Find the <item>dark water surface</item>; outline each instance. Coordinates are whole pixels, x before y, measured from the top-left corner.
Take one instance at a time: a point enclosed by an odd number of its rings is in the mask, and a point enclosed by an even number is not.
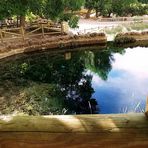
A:
[[[78,50],[74,52],[55,53],[44,53],[28,55],[23,56],[20,58],[15,58],[5,61],[7,62],[1,61],[0,64],[0,77],[1,85],[0,90],[5,90],[2,89],[4,81],[14,81],[19,85],[23,83],[27,80],[39,83],[43,83],[52,85],[56,86],[56,90],[58,90],[54,97],[58,97],[60,96],[66,100],[66,105],[68,109],[69,107],[72,113],[76,112],[77,114],[90,113],[121,113],[136,112],[140,112],[144,111],[145,107],[146,98],[148,94],[148,48],[144,47],[126,48],[127,49],[120,48],[108,47],[104,49],[100,49]],[[98,105],[96,106],[96,100]],[[2,98],[2,92],[1,95]]]

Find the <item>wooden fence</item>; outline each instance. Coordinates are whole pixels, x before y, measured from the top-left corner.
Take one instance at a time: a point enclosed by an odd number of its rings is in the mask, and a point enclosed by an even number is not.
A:
[[[44,39],[45,35],[59,34],[63,32],[60,31],[62,30],[61,27],[51,26],[53,27],[49,26],[47,25],[49,24],[39,24],[36,26],[32,26],[24,28],[25,27],[11,28],[6,28],[0,29],[0,39],[2,43],[7,40],[15,39],[20,38],[24,41],[27,37],[28,38],[36,36],[42,36]]]

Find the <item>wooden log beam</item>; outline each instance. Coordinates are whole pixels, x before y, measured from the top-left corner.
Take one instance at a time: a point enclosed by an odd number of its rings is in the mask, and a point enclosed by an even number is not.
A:
[[[36,28],[35,30],[31,31],[28,33],[25,34],[28,35],[29,35],[34,33],[41,29],[41,27]]]
[[[2,33],[12,35],[16,36],[20,36],[22,34],[18,33],[10,32],[2,31]]]
[[[65,148],[66,147],[80,148],[89,147],[119,147],[117,148],[124,147],[128,148],[135,147],[148,147],[148,121],[145,115],[141,113],[142,114],[134,114],[112,115],[90,115],[68,116],[47,116],[43,117],[37,116],[39,117],[29,116],[4,116],[0,117],[0,148],[22,148],[20,147],[34,148],[39,147],[37,148],[61,147]]]
[[[3,44],[3,38],[2,29],[0,29],[0,35],[1,41]]]
[[[24,42],[25,38],[25,31],[23,26],[21,26],[20,30],[21,28],[20,32],[21,31],[22,38]]]
[[[44,29],[44,24],[41,24],[42,34],[43,39],[45,35],[43,34],[45,34]]]

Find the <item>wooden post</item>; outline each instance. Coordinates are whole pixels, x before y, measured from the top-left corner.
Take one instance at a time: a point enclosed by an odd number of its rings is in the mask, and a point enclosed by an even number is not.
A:
[[[70,60],[71,58],[71,52],[67,52],[66,54],[65,52],[65,58],[66,60]]]
[[[0,35],[1,41],[3,44],[3,38],[2,29],[0,29]]]
[[[20,30],[21,28],[21,33],[23,41],[25,40],[25,32],[23,26],[21,26]]]
[[[64,32],[64,29],[63,22],[61,22],[61,34],[65,33]]]
[[[146,107],[145,112],[148,117],[148,96],[146,102]]]
[[[44,33],[45,35],[44,30],[44,24],[41,24],[42,34],[43,39],[44,37]]]

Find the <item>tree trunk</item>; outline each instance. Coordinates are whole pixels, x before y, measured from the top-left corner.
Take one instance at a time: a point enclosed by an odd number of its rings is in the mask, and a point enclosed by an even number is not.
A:
[[[92,9],[88,9],[87,14],[86,12],[86,17],[84,18],[89,19],[90,18],[91,10]]]
[[[17,16],[17,24],[16,24],[18,28],[19,26],[19,16]]]
[[[96,18],[100,17],[99,16],[99,12],[100,11],[96,10]]]
[[[110,18],[112,13],[110,12],[108,12],[107,17],[109,17]]]
[[[20,16],[20,26],[25,27],[25,16]]]

